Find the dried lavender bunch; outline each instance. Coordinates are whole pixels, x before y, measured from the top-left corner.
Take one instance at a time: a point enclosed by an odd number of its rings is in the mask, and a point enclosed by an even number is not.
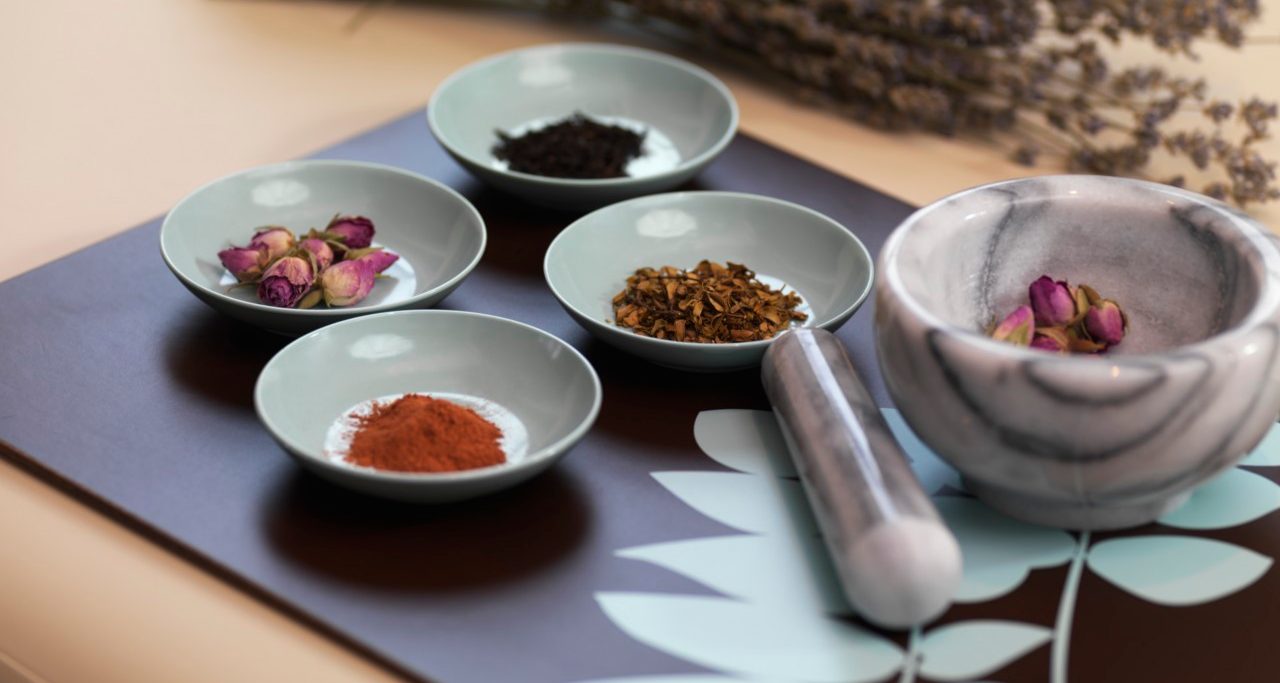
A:
[[[1058,153],[1072,171],[1142,177],[1154,153],[1183,158],[1198,177],[1208,177],[1200,191],[1241,205],[1278,198],[1274,165],[1255,149],[1277,115],[1277,104],[1254,99],[1234,104],[1210,98],[1204,80],[1174,77],[1158,66],[1112,71],[1099,47],[1126,37],[1148,40],[1172,55],[1194,56],[1193,46],[1206,40],[1241,46],[1244,26],[1261,12],[1256,0],[914,0],[543,0],[539,5],[555,10],[623,17],[675,27],[774,71],[810,98],[835,107],[861,121],[887,129],[923,129],[946,134],[982,134],[1009,146],[1013,158],[1030,166],[1042,152]],[[1199,112],[1200,126],[1176,129],[1175,114],[1186,111]],[[1184,176],[1160,180],[1183,186]]]

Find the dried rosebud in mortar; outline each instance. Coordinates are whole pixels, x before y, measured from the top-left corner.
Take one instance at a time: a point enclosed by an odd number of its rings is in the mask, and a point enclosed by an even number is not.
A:
[[[1037,326],[1046,327],[1065,326],[1077,320],[1077,303],[1066,281],[1055,281],[1047,276],[1041,276],[1029,286],[1029,298]]]
[[[323,293],[325,303],[330,306],[347,306],[355,304],[367,297],[373,287],[376,274],[372,264],[357,259],[340,262],[329,267],[320,275],[320,286]]]
[[[233,274],[240,283],[254,282],[261,275],[265,259],[265,252],[256,248],[232,247],[218,252],[218,257],[224,267]]]
[[[1092,287],[1083,284],[1073,288],[1067,282],[1042,275],[1028,287],[1030,306],[1020,306],[990,332],[990,336],[995,339],[1050,352],[1095,354],[1103,352],[1122,341],[1127,325],[1127,319],[1116,302],[1102,298]]]
[[[272,264],[263,275],[258,287],[258,297],[268,305],[287,308],[294,308],[314,284],[314,276],[310,262],[306,259],[294,256],[281,259]]]
[[[349,249],[362,249],[370,246],[375,232],[374,223],[369,219],[362,216],[339,216],[334,217],[324,231],[328,236],[336,239]]]
[[[1071,341],[1065,329],[1058,327],[1037,328],[1029,347],[1043,350],[1057,352],[1066,352],[1070,347]]]
[[[991,331],[991,337],[999,341],[1005,341],[1016,345],[1025,346],[1031,342],[1034,327],[1033,322],[1033,313],[1031,307],[1023,305],[1017,308]]]
[[[268,264],[286,254],[295,246],[296,240],[292,232],[286,228],[279,226],[269,226],[258,230],[249,243],[250,248],[259,249],[265,253],[265,260]]]
[[[1114,301],[1104,299],[1090,307],[1084,318],[1085,327],[1089,335],[1094,341],[1109,345],[1119,344],[1123,339],[1127,323],[1126,319],[1122,311]]]

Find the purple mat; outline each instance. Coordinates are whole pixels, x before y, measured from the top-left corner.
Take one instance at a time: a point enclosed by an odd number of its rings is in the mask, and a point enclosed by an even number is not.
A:
[[[196,300],[167,271],[158,255],[158,221],[153,221],[0,285],[0,452],[180,554],[409,677],[453,682],[570,681],[599,677],[700,671],[697,666],[645,646],[613,626],[592,598],[598,590],[710,594],[693,580],[612,554],[621,547],[727,533],[725,528],[676,501],[648,475],[655,470],[709,469],[693,440],[692,423],[699,410],[766,406],[755,371],[723,375],[684,374],[651,366],[595,342],[558,307],[541,278],[545,245],[574,217],[538,209],[481,187],[450,160],[430,137],[420,111],[315,155],[403,166],[454,186],[475,203],[489,225],[489,248],[477,270],[441,307],[507,316],[545,329],[581,349],[597,368],[605,388],[603,411],[592,433],[553,471],[516,490],[468,504],[437,508],[407,506],[360,498],[305,474],[277,447],[255,419],[250,394],[259,369],[287,340],[227,320]],[[1240,601],[1225,600],[1152,619],[1151,606],[1087,577],[1073,644],[1072,678],[1083,681],[1175,680],[1159,672],[1190,676],[1223,673],[1223,647],[1241,655],[1246,667],[1270,667],[1275,657],[1262,624],[1280,597],[1280,582],[1270,573]],[[742,135],[690,188],[753,192],[795,201],[827,214],[854,230],[874,254],[911,207]],[[1016,596],[961,608],[946,617],[1015,618],[1051,624],[1065,568],[1037,571]],[[881,403],[887,403],[873,359],[870,302],[839,332]],[[995,673],[1000,681],[1043,681],[1049,655],[1046,647]],[[1244,545],[1280,544],[1275,520],[1236,539]],[[1165,655],[1209,648],[1204,667]],[[1144,638],[1119,639],[1140,629]]]

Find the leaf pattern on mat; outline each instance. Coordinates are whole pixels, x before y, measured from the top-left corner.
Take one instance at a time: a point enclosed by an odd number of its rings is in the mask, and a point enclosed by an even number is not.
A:
[[[1197,537],[1150,535],[1112,539],[1096,543],[1089,551],[1087,562],[1090,569],[1115,585],[1150,602],[1170,606],[1194,605],[1219,599],[1243,589],[1261,577],[1272,566],[1272,560],[1251,550],[1221,541]]]
[[[993,672],[1034,650],[1050,640],[1053,634],[1047,627],[1008,621],[974,620],[949,624],[933,629],[922,640],[919,647],[922,658],[920,671],[924,676],[941,681],[957,681],[970,679]]]
[[[780,430],[770,411],[717,410],[700,413],[693,428],[696,443],[712,460],[733,471],[652,472],[654,479],[675,497],[707,517],[745,533],[651,544],[617,551],[619,557],[653,564],[701,583],[723,596],[604,592],[595,595],[609,619],[634,639],[674,656],[723,673],[623,677],[593,683],[858,683],[884,680],[912,664],[897,643],[837,616],[851,613],[832,568]],[[1064,531],[1020,522],[992,511],[974,498],[947,494],[964,491],[959,474],[916,437],[896,409],[884,409],[885,418],[962,549],[965,569],[956,602],[981,602],[1016,591],[1032,571],[1083,559],[1089,569],[1135,596],[1164,606],[1191,605],[1218,599],[1247,587],[1268,571],[1273,561],[1249,549],[1210,539],[1171,535],[1131,536],[1100,541],[1092,546]],[[936,681],[970,680],[993,673],[1057,637],[1051,629],[1038,624],[972,619],[925,630],[916,645],[920,675]],[[1165,526],[1189,529],[1216,529],[1245,524],[1280,509],[1280,486],[1253,472],[1234,468],[1194,493],[1185,505],[1160,519]],[[1280,466],[1280,429],[1275,427],[1243,464],[1256,467]],[[1060,636],[1069,637],[1070,619]]]
[[[955,597],[958,602],[976,602],[994,599],[1014,590],[1023,583],[1032,569],[1056,566],[1069,562],[1075,547],[1075,540],[1067,533],[1059,530],[1021,522],[995,512],[975,499],[956,497],[941,497],[933,499],[939,511],[961,546],[964,564],[962,582]]]
[[[1189,500],[1177,509],[1159,519],[1159,523],[1168,526],[1186,529],[1221,529],[1249,523],[1280,508],[1280,486],[1263,476],[1238,468],[1232,468],[1193,492]]]
[[[712,669],[743,675],[753,680],[757,678],[795,680],[817,683],[868,683],[883,679],[898,670],[904,656],[900,648],[889,640],[847,622],[801,611],[773,609],[723,598],[699,596],[634,593],[600,593],[595,597],[609,618],[632,637],[661,650]]]

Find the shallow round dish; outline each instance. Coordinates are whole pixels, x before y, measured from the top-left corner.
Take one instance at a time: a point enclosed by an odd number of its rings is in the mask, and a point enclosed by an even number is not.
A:
[[[493,186],[539,204],[565,209],[589,209],[636,196],[669,190],[689,180],[718,155],[734,137],[738,121],[738,107],[728,88],[710,73],[687,62],[649,50],[602,44],[549,44],[504,53],[473,63],[449,77],[432,95],[426,112],[430,129],[442,146],[472,174]],[[497,129],[515,135],[577,113],[646,132],[645,153],[628,167],[629,177],[608,179],[561,179],[510,171],[493,154]]]
[[[661,365],[693,371],[725,371],[757,366],[771,340],[720,344],[669,341],[644,336],[613,324],[612,297],[624,289],[626,278],[639,268],[669,266],[692,268],[702,259],[739,262],[753,269],[764,283],[798,292],[810,317],[803,325],[835,330],[852,316],[870,292],[874,265],[865,247],[852,232],[826,216],[796,204],[757,195],[720,192],[681,192],[634,199],[594,211],[568,226],[548,247],[543,270],[549,287],[569,315],[602,341]]]
[[[914,432],[965,476],[967,488],[995,508],[1031,522],[1071,528],[1118,528],[1150,522],[1182,503],[1193,488],[1236,463],[1274,426],[1280,403],[1280,254],[1273,234],[1242,213],[1200,195],[1149,182],[1094,176],[1053,176],[995,183],[946,197],[912,214],[887,240],[878,270],[876,332],[879,358],[887,388]],[[1130,325],[1124,340],[1104,356],[1065,356],[991,340],[982,330],[1026,300],[1029,283],[1043,274],[1075,284],[1088,284],[1123,307]]]
[[[435,181],[394,167],[353,161],[307,160],[270,165],[242,171],[208,183],[187,196],[166,216],[161,227],[161,252],[167,266],[190,291],[216,310],[243,321],[281,334],[298,335],[336,321],[376,312],[432,306],[456,288],[478,263],[487,244],[483,218],[463,196]],[[377,281],[371,294],[357,305],[342,308],[284,309],[261,304],[253,287],[232,287],[235,278],[222,267],[216,253],[230,245],[246,245],[257,226],[285,225],[300,236],[313,227],[321,230],[336,213],[366,215],[376,224],[375,242],[402,257]]]
[[[484,495],[519,484],[551,466],[587,433],[600,410],[601,388],[597,375],[583,356],[558,338],[522,323],[483,314],[452,311],[404,311],[367,316],[325,327],[302,337],[282,349],[261,371],[253,395],[259,418],[278,443],[304,467],[329,481],[368,494],[410,502],[446,503]],[[508,463],[479,469],[439,473],[405,473],[380,471],[348,464],[335,449],[326,449],[326,438],[334,422],[365,401],[414,392],[491,406],[524,429],[525,441],[519,452],[508,452]]]

